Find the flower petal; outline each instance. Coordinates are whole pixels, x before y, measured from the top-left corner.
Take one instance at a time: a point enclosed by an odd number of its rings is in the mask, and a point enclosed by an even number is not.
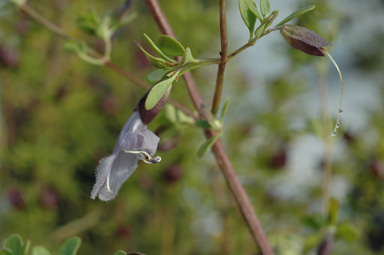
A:
[[[138,165],[138,156],[134,154],[129,154],[122,151],[121,150],[118,154],[114,154],[108,157],[101,160],[99,165],[97,169],[97,178],[96,183],[92,191],[91,198],[94,199],[98,196],[100,200],[107,201],[111,200],[116,197],[117,194],[122,185],[130,176],[134,172]]]
[[[141,120],[139,113],[135,111],[125,124],[120,134],[113,153],[120,151],[145,151],[151,155],[155,155],[160,138],[153,133],[152,131],[148,130],[146,126]]]

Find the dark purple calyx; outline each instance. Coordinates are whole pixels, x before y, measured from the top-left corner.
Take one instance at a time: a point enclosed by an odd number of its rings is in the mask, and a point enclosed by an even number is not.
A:
[[[155,106],[149,110],[145,110],[145,102],[147,98],[148,94],[153,87],[145,93],[145,95],[141,98],[139,102],[135,108],[135,111],[138,111],[140,115],[142,122],[146,125],[148,125],[157,115],[163,107],[167,101],[169,96],[172,89],[172,84],[168,89],[167,91]]]
[[[281,34],[289,45],[294,48],[310,55],[319,56],[325,56],[322,50],[323,47],[331,46],[332,44],[315,32],[306,28],[294,25],[283,25],[280,29]]]

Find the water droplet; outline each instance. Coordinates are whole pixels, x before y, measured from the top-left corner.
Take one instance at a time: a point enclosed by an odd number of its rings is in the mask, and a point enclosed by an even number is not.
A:
[[[340,126],[340,124],[338,122],[336,125],[336,128],[339,128]]]
[[[341,109],[339,109],[339,113],[342,114],[343,112],[343,110]]]

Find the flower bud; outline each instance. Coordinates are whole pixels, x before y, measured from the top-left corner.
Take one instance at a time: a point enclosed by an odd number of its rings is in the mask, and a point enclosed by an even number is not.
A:
[[[172,84],[168,89],[167,91],[155,106],[149,110],[145,110],[145,105],[146,99],[149,93],[153,87],[149,90],[146,93],[141,99],[137,105],[134,111],[138,111],[140,115],[142,122],[146,125],[148,125],[157,115],[163,107],[167,100],[170,94],[172,88]]]
[[[325,39],[315,32],[306,28],[294,25],[284,25],[280,28],[280,32],[286,41],[290,46],[294,48],[310,55],[319,56],[326,56],[322,49],[324,47],[331,46],[331,44]]]
[[[331,253],[333,245],[333,239],[331,235],[328,235],[320,244],[318,247],[317,251],[317,255],[329,255]]]

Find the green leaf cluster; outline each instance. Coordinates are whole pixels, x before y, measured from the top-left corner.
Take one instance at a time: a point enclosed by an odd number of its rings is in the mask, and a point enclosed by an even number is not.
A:
[[[53,254],[43,246],[39,245],[33,247],[32,252],[33,253],[29,253],[30,243],[28,239],[25,244],[21,236],[17,234],[14,234],[4,241],[4,247],[0,249],[0,255],[30,255],[28,254],[35,255],[50,255]],[[61,244],[58,251],[58,255],[76,255],[81,245],[81,239],[75,236],[69,238]],[[119,249],[114,255],[126,255],[127,253]]]
[[[242,18],[250,33],[250,41],[253,41],[253,43],[258,39],[263,36],[267,33],[266,31],[269,26],[271,26],[274,20],[278,16],[278,11],[273,11],[271,14],[270,1],[268,0],[260,0],[260,12],[254,0],[238,0],[239,8],[240,13]],[[295,18],[299,17],[305,13],[314,9],[315,8],[314,4],[309,6],[305,7],[298,10],[289,15],[284,19],[276,25],[278,27],[286,23]],[[259,20],[261,24],[255,29],[256,21]],[[253,39],[253,34],[255,36]]]

